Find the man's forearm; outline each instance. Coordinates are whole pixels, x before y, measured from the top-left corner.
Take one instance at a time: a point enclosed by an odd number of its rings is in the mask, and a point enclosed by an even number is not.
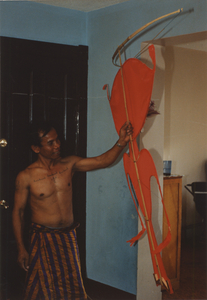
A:
[[[105,168],[109,166],[114,163],[121,153],[123,149],[124,149],[127,144],[128,143],[123,143],[123,141],[118,140],[114,146],[109,150],[101,155],[97,158],[99,161],[99,168]]]
[[[24,221],[24,216],[22,212],[20,211],[13,211],[12,215],[13,227],[14,235],[16,240],[18,251],[25,250],[25,248],[23,240]]]
[[[24,219],[24,213],[20,210],[15,211],[14,209],[12,217],[13,219],[13,228],[16,241],[18,250],[18,256],[17,261],[21,268],[22,268],[26,271],[28,271],[29,267],[28,263],[29,261],[29,257],[28,253],[25,248],[23,240]]]
[[[116,143],[111,149],[100,155],[96,157],[88,158],[84,159],[80,158],[75,162],[73,167],[73,171],[80,171],[85,172],[94,170],[108,167],[109,166],[114,163],[121,153],[122,151],[129,141],[131,136],[133,132],[133,128],[129,122],[126,122],[122,127],[120,130],[119,139]]]

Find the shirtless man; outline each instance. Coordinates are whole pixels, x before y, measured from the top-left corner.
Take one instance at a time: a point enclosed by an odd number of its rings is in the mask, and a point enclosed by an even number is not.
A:
[[[64,158],[60,158],[60,142],[56,131],[53,127],[46,125],[37,127],[33,134],[34,138],[31,147],[38,157],[37,160],[23,171],[19,173],[16,179],[16,184],[13,214],[13,227],[18,249],[18,263],[27,273],[27,277],[25,299],[41,299],[42,295],[47,299],[88,299],[83,286],[76,288],[76,278],[80,285],[82,285],[81,273],[73,275],[67,273],[66,267],[62,265],[67,258],[68,248],[61,250],[59,245],[64,246],[68,241],[69,233],[75,236],[75,232],[72,201],[72,177],[76,171],[80,171],[84,172],[107,167],[115,162],[123,149],[129,141],[132,130],[130,123],[125,123],[121,128],[118,142],[111,149],[99,156],[91,158],[83,158],[75,156],[71,156]],[[23,241],[24,212],[28,200],[31,208],[32,235],[31,240],[30,255],[26,250]],[[55,252],[61,252],[64,258],[53,258]],[[65,278],[71,279],[73,283],[66,283],[64,287],[61,282],[66,280]],[[59,230],[59,236],[54,238],[54,234]],[[68,232],[63,239],[67,227]],[[60,235],[61,242],[57,243]],[[54,267],[50,266],[54,260]],[[57,275],[59,268],[61,274]],[[41,252],[44,247],[46,252]],[[51,279],[51,273],[53,273],[53,279]],[[69,262],[65,262],[68,267]],[[52,294],[51,298],[47,295]],[[58,267],[56,261],[59,261]],[[74,246],[69,245],[70,248]]]

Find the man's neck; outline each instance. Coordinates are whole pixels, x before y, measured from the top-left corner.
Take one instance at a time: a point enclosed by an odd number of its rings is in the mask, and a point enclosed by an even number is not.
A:
[[[49,170],[53,169],[53,168],[57,162],[59,160],[57,159],[48,159],[39,154],[38,157],[37,161],[36,161],[38,165]]]

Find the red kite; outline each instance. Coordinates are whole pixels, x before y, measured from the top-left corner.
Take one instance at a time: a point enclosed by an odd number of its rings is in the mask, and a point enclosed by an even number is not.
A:
[[[120,68],[115,77],[111,94],[110,105],[116,130],[119,134],[120,129],[124,122],[129,121],[134,129],[133,135],[130,136],[129,153],[125,153],[123,158],[125,171],[128,184],[134,203],[141,221],[142,229],[137,236],[128,241],[132,245],[141,237],[146,229],[147,232],[154,271],[154,277],[157,285],[161,285],[171,293],[173,293],[171,283],[166,273],[160,253],[165,246],[171,241],[171,232],[169,220],[164,206],[163,199],[156,168],[151,155],[147,149],[143,149],[139,151],[136,139],[142,128],[146,119],[150,105],[155,69],[156,64],[155,57],[155,49],[153,45],[149,46],[149,53],[154,67],[151,69],[139,60],[135,58],[131,58],[127,60],[122,65],[120,51],[127,42],[139,32],[154,22],[170,15],[181,12],[182,10],[177,11],[161,17],[149,23],[138,30],[124,41],[116,50],[112,58],[113,64],[117,55],[119,55],[120,64]],[[152,214],[152,207],[150,181],[151,177],[155,177],[158,186],[162,201],[164,210],[168,224],[168,233],[164,241],[158,245],[155,234],[151,218]],[[137,201],[138,201],[140,209],[145,220],[145,226],[139,213]],[[107,89],[108,99],[109,97],[107,84],[102,89]]]

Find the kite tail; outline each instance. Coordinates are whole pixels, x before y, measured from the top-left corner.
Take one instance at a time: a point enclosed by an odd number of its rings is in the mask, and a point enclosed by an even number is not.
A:
[[[107,91],[107,97],[110,102],[109,86],[108,84],[107,84],[105,84],[102,89]]]

